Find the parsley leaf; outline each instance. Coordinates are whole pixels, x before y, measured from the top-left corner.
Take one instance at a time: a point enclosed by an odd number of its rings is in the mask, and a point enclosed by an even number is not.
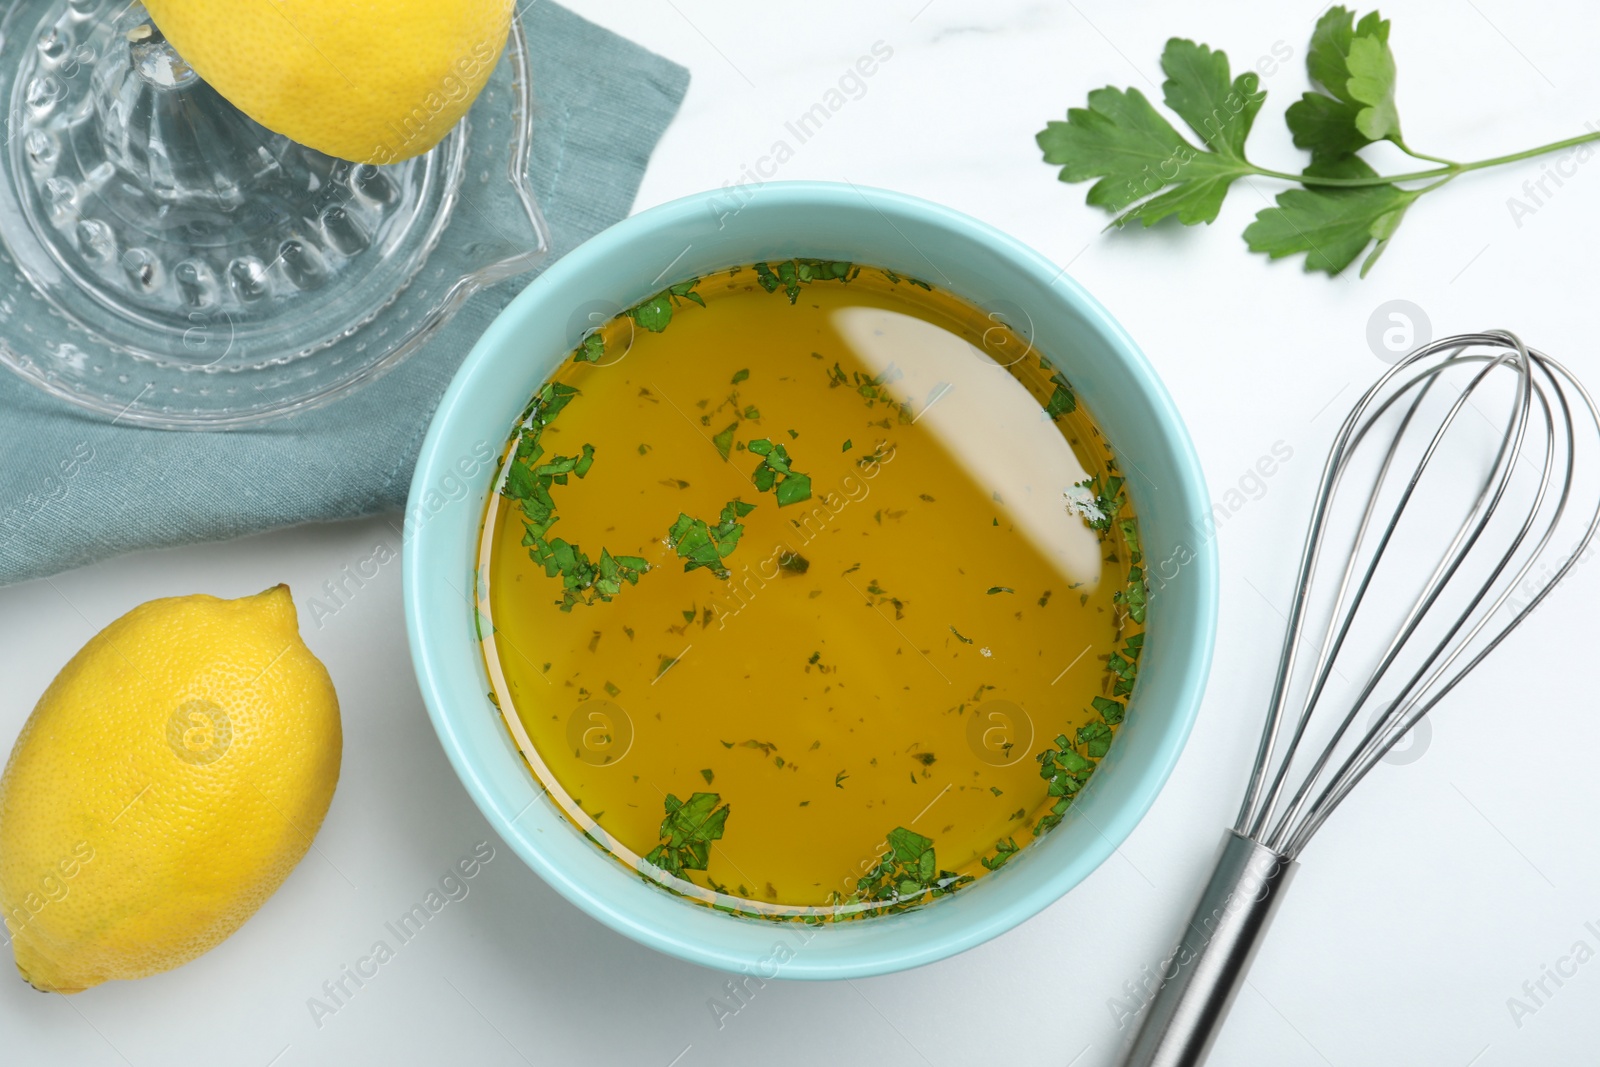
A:
[[[980,862],[988,870],[997,870],[1021,850],[1016,843],[1015,838],[1008,838],[997,841],[995,853],[992,857],[983,857]]]
[[[1295,188],[1277,194],[1275,207],[1262,210],[1243,233],[1249,248],[1275,259],[1305,252],[1304,270],[1338,274],[1376,240],[1376,244],[1359,271],[1364,278],[1385,249],[1409,206],[1421,195],[1422,190],[1408,191],[1391,184],[1351,188]],[[1347,156],[1340,160],[1311,167],[1318,173],[1355,177],[1374,177],[1377,173],[1357,156]]]
[[[780,507],[799,502],[811,498],[811,482],[809,476],[798,472],[791,472],[778,484],[775,495]]]
[[[1085,746],[1086,753],[1089,757],[1097,759],[1102,757],[1107,753],[1112,736],[1112,732],[1109,726],[1103,722],[1095,722],[1079,728],[1076,733],[1077,742]]]
[[[1355,123],[1358,130],[1373,141],[1388,139],[1400,142],[1400,125],[1395,100],[1396,67],[1394,57],[1387,44],[1387,22],[1380,22],[1384,32],[1381,39],[1376,36],[1359,36],[1352,42],[1347,62],[1350,73],[1347,89],[1352,98],[1365,106],[1357,113]],[[1364,22],[1376,19],[1375,11]]]
[[[725,505],[715,526],[681,513],[667,532],[667,541],[685,561],[684,572],[704,567],[710,569],[717,578],[726,579],[730,572],[721,562],[735,550],[742,536],[743,527],[739,521],[757,506],[734,499]],[[687,615],[692,620],[693,612]]]
[[[759,492],[774,491],[780,507],[810,499],[812,487],[811,479],[808,475],[791,469],[791,459],[784,444],[762,438],[748,442],[745,447],[751,453],[761,457],[761,461],[752,474],[752,481]]]
[[[1054,388],[1044,408],[1045,415],[1054,421],[1063,415],[1074,411],[1076,407],[1075,395],[1070,384],[1060,370],[1051,375],[1050,380]]]
[[[759,261],[753,265],[758,282],[765,291],[771,293],[782,287],[792,305],[796,302],[802,285],[821,280],[833,280],[848,281],[855,277],[854,264],[847,261],[835,261],[797,258],[774,264]]]
[[[1134,622],[1141,625],[1145,622],[1148,599],[1148,591],[1144,569],[1142,565],[1142,549],[1136,521],[1131,518],[1119,519],[1114,525],[1122,534],[1129,553],[1128,579],[1126,588],[1113,593],[1113,602],[1125,606],[1129,617]]]
[[[728,805],[719,806],[720,796],[714,793],[695,792],[686,802],[669,793],[664,804],[666,815],[660,827],[660,843],[644,857],[645,861],[672,875],[681,876],[688,870],[707,870],[711,843],[722,838],[730,809]]]
[[[903,910],[928,898],[942,896],[972,881],[973,877],[939,869],[932,840],[904,827],[895,827],[886,837],[886,850],[877,864],[856,881],[854,899],[882,903],[888,906],[885,910]]]
[[[614,556],[605,548],[597,562],[579,547],[549,533],[558,520],[551,491],[554,486],[568,484],[570,475],[583,479],[594,464],[596,449],[585,443],[577,456],[554,456],[546,459],[542,441],[543,430],[578,393],[576,388],[552,381],[541,388],[524,412],[517,431],[516,444],[500,491],[503,496],[517,501],[523,513],[524,529],[522,544],[527,547],[531,558],[543,567],[547,576],[562,578],[562,599],[557,602],[562,611],[571,611],[575,605],[611,600],[625,584],[637,584],[639,575],[649,570],[648,562],[637,556]]]
[[[1314,161],[1336,159],[1355,152],[1378,139],[1400,140],[1399,122],[1394,100],[1395,62],[1388,44],[1390,24],[1373,11],[1356,24],[1354,13],[1342,7],[1333,7],[1323,14],[1313,31],[1307,55],[1307,68],[1311,79],[1323,92],[1309,92],[1288,108],[1285,118],[1296,146],[1311,150]]]
[[[1124,704],[1101,696],[1097,696],[1092,699],[1091,703],[1095,710],[1101,715],[1104,722],[1109,725],[1119,724],[1123,719],[1125,712]]]
[[[628,313],[638,325],[652,332],[662,332],[671,321],[673,310],[669,295],[664,292],[652,297],[630,309]]]
[[[1036,136],[1046,162],[1061,165],[1060,180],[1069,183],[1099,178],[1088,194],[1087,202],[1115,215],[1114,226],[1138,219],[1148,226],[1172,214],[1185,224],[1214,222],[1231,182],[1255,171],[1243,155],[1244,140],[1265,96],[1253,72],[1232,80],[1226,55],[1186,39],[1169,39],[1161,60],[1167,80],[1163,85],[1164,100],[1210,148],[1200,150],[1179,134],[1137,89],[1104,88],[1089,93],[1087,109],[1069,109],[1066,122],[1052,121]]]
[[[1109,655],[1107,668],[1113,696],[1094,696],[1090,705],[1101,718],[1076,729],[1074,739],[1060,734],[1052,745],[1035,756],[1040,765],[1040,776],[1047,781],[1047,794],[1054,799],[1049,810],[1034,826],[1033,835],[1040,836],[1059,824],[1077,795],[1087,783],[1097,764],[1108,753],[1114,734],[1113,728],[1125,719],[1126,704],[1116,697],[1126,697],[1133,689],[1145,638],[1142,632],[1124,639],[1122,648]]]
[[[651,332],[661,333],[671,321],[675,307],[680,301],[687,300],[704,307],[705,299],[694,290],[701,279],[694,277],[668,287],[620,313],[617,318],[629,318],[637,325]],[[572,357],[574,362],[597,363],[603,357],[605,348],[604,325],[584,335]]]
[[[1169,78],[1162,84],[1164,101],[1218,156],[1244,162],[1244,145],[1266,93],[1258,91],[1259,79],[1252,71],[1230,81],[1230,69],[1226,54],[1188,40],[1175,38],[1168,41],[1162,59],[1162,68]]]
[[[1078,752],[1072,740],[1065,735],[1056,737],[1054,746],[1039,753],[1036,758],[1040,764],[1040,776],[1047,781],[1047,794],[1055,799],[1049,812],[1036,823],[1033,832],[1037,838],[1059,824],[1075,797],[1087,783],[1096,766],[1095,761]]]

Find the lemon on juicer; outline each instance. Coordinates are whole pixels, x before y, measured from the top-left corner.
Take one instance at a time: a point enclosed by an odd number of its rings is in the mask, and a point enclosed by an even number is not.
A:
[[[21,731],[0,782],[0,905],[22,977],[41,990],[70,994],[112,979],[144,977],[176,967],[216,946],[243,924],[280,885],[309,848],[331,802],[339,774],[342,740],[337,698],[327,671],[300,639],[296,611],[287,586],[232,601],[198,594],[146,602],[109,624],[72,658],[48,687]]]
[[[145,0],[154,23],[185,61],[224,98],[263,126],[324,153],[353,162],[386,164],[421,154],[437,144],[466,112],[488,79],[505,45],[514,8],[510,0],[264,0],[220,3],[215,0]]]

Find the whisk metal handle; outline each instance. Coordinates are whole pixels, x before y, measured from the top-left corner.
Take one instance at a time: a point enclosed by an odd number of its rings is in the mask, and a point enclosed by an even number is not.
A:
[[[1242,983],[1254,955],[1297,866],[1296,862],[1234,831],[1228,832],[1216,867],[1171,956],[1161,969],[1162,983],[1144,1012],[1142,1023],[1120,1062],[1121,1067],[1200,1067]]]

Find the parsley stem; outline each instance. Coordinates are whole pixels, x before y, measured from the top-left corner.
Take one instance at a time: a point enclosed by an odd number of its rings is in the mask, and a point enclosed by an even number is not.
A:
[[[1457,165],[1457,161],[1416,151],[1397,136],[1393,142],[1406,153],[1414,158],[1440,164],[1446,166]]]
[[[1600,130],[1519,152],[1468,163],[1452,163],[1428,170],[1366,178],[1333,178],[1291,173],[1253,166],[1254,174],[1309,186],[1353,188],[1386,185],[1404,181],[1451,178],[1467,172],[1484,169],[1530,158],[1571,147],[1600,140]]]

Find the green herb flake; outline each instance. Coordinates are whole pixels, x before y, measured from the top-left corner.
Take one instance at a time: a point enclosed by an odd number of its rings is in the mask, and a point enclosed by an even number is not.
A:
[[[1104,722],[1109,725],[1116,725],[1123,721],[1125,710],[1123,703],[1101,696],[1095,696],[1091,702],[1094,710],[1100,714]]]
[[[1056,371],[1050,378],[1053,390],[1044,408],[1045,415],[1053,420],[1058,420],[1062,415],[1070,413],[1076,409],[1075,392],[1060,371]]]
[[[776,494],[777,503],[780,507],[803,501],[811,497],[811,481],[808,475],[797,472],[792,472],[778,484]]]
[[[738,423],[734,422],[710,438],[723,460],[727,460],[733,445],[734,434],[738,427]]]
[[[627,312],[636,324],[652,332],[662,332],[671,321],[673,309],[669,294],[662,292],[636,305]]]
[[[1098,759],[1104,756],[1108,750],[1112,736],[1112,732],[1109,726],[1103,722],[1094,722],[1078,729],[1076,733],[1076,738],[1079,744],[1084,746],[1086,754],[1091,758]]]

